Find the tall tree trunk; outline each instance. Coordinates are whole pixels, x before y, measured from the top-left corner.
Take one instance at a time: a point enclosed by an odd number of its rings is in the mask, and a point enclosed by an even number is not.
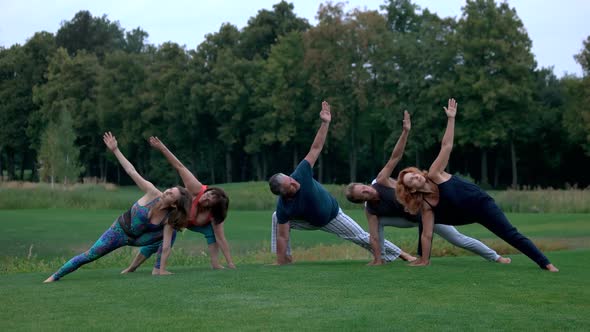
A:
[[[499,153],[496,153],[496,156],[494,164],[494,175],[493,186],[494,188],[498,188],[499,182],[500,164],[500,162]]]
[[[26,161],[26,154],[25,150],[23,150],[21,159],[20,172],[20,177],[19,177],[21,181],[24,181],[24,173]]]
[[[296,145],[293,149],[292,159],[293,165],[293,171],[296,168],[299,163],[298,152],[297,153],[297,149]]]
[[[488,174],[487,152],[487,150],[486,150],[482,148],[481,153],[481,180],[480,182],[482,186],[487,186],[489,185]]]
[[[232,181],[232,159],[231,150],[227,149],[225,155],[225,164],[226,168],[225,181],[227,183],[231,183]]]
[[[265,181],[268,175],[268,161],[266,153],[262,153],[261,155],[262,161],[262,168],[263,176],[262,180]]]
[[[35,158],[33,158],[31,168],[31,173],[29,181],[33,182],[37,180],[38,176],[37,171],[37,163]],[[0,176],[0,180],[1,182],[1,178]],[[1,170],[0,173],[1,175]]]
[[[256,178],[257,181],[262,181],[263,179],[263,172],[261,163],[262,153],[257,153],[252,157],[254,168],[255,168]]]
[[[518,186],[517,171],[517,159],[514,142],[511,139],[510,143],[511,157],[512,178],[512,187],[515,188]]]
[[[15,178],[15,173],[14,156],[15,154],[13,149],[9,148],[6,149],[7,155],[7,174],[8,180],[14,180]]]
[[[350,182],[356,182],[357,166],[357,153],[356,130],[356,121],[354,121],[351,125],[350,140],[351,138],[350,144],[351,142],[351,148],[349,152],[349,178]]]
[[[99,158],[99,177],[101,181],[101,182],[105,182],[105,161],[104,155],[101,155]]]
[[[420,164],[421,160],[420,157],[420,153],[418,149],[416,149],[415,160],[415,167],[419,168],[420,170]]]
[[[245,181],[249,180],[247,175],[248,167],[248,163],[249,155],[248,155],[244,153],[239,153],[243,155],[238,159],[242,160],[240,169],[240,177],[238,181]]]
[[[215,166],[216,168],[214,157],[214,153],[212,144],[208,144],[208,153],[209,167],[210,179],[210,183],[215,183]]]
[[[3,181],[4,177],[3,168],[3,154],[4,150],[2,146],[0,146],[0,182]]]

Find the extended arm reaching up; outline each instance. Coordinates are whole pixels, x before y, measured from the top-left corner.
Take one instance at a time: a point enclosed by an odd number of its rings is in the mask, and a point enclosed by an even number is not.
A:
[[[177,171],[181,177],[185,186],[190,193],[194,196],[198,195],[202,189],[203,185],[176,157],[159,139],[158,137],[153,136],[149,138],[149,142],[151,146],[162,153],[173,167]]]
[[[126,158],[118,148],[118,144],[115,136],[110,132],[106,132],[103,136],[103,140],[105,144],[113,153],[125,171],[133,180],[140,189],[148,195],[152,196],[160,194],[160,191],[150,182],[146,180],[138,173],[134,167]]]
[[[447,125],[442,141],[441,150],[439,154],[431,166],[428,173],[428,177],[437,183],[443,182],[445,179],[444,170],[447,166],[453,146],[455,122],[455,118],[458,105],[454,99],[449,99],[448,103],[448,107],[443,107],[448,118]]]
[[[331,118],[330,105],[326,101],[322,101],[322,109],[320,113],[320,118],[322,122],[313,142],[310,150],[304,159],[308,161],[312,168],[317,160],[322,150],[328,131]]]
[[[382,185],[392,187],[395,185],[391,183],[390,177],[393,171],[401,159],[403,155],[407,141],[408,136],[411,128],[411,122],[409,113],[406,111],[404,111],[404,115],[402,132],[391,154],[390,158],[382,170],[381,170],[376,179],[376,182]]]

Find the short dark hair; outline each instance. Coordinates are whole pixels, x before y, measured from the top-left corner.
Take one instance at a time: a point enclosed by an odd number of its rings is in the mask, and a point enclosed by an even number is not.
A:
[[[283,173],[275,173],[269,180],[269,185],[271,192],[275,195],[281,195],[281,189],[282,177],[285,176]]]

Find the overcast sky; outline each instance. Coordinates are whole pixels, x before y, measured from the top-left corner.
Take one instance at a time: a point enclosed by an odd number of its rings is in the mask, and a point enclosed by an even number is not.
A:
[[[130,30],[139,26],[149,33],[149,43],[160,44],[166,41],[173,41],[192,49],[202,42],[206,34],[218,31],[222,23],[228,22],[242,29],[250,17],[255,16],[259,9],[272,9],[272,5],[281,0],[194,0],[190,1],[170,0],[95,0],[0,0],[0,46],[9,47],[16,43],[22,44],[36,32],[45,30],[56,34],[62,21],[71,20],[78,10],[89,10],[94,17],[106,14],[111,21],[119,21],[122,28]],[[509,0],[510,6],[515,7],[533,43],[532,50],[539,65],[543,67],[554,66],[554,72],[561,77],[565,72],[581,76],[582,70],[572,57],[582,49],[583,42],[590,34],[590,0]],[[422,8],[428,8],[442,16],[460,17],[465,0],[413,0]],[[296,14],[300,17],[307,18],[311,24],[316,25],[315,15],[321,1],[313,0],[293,0]],[[348,0],[347,10],[356,7],[377,10],[386,0]]]

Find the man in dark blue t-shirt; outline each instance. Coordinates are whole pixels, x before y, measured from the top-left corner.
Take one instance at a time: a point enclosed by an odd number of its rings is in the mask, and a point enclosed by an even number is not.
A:
[[[331,119],[330,106],[324,100],[320,114],[321,124],[309,152],[290,176],[280,173],[273,175],[269,181],[270,191],[279,196],[275,213],[272,218],[273,226],[271,243],[272,251],[277,253],[277,264],[282,265],[292,262],[289,243],[290,228],[312,230],[319,229],[335,234],[342,238],[350,241],[370,251],[372,250],[369,240],[369,234],[362,229],[352,218],[343,213],[334,197],[318,182],[314,179],[312,169],[320,154],[326,138]],[[384,245],[385,249],[383,260],[391,261],[400,256],[404,259],[408,260],[414,259],[387,240]]]

